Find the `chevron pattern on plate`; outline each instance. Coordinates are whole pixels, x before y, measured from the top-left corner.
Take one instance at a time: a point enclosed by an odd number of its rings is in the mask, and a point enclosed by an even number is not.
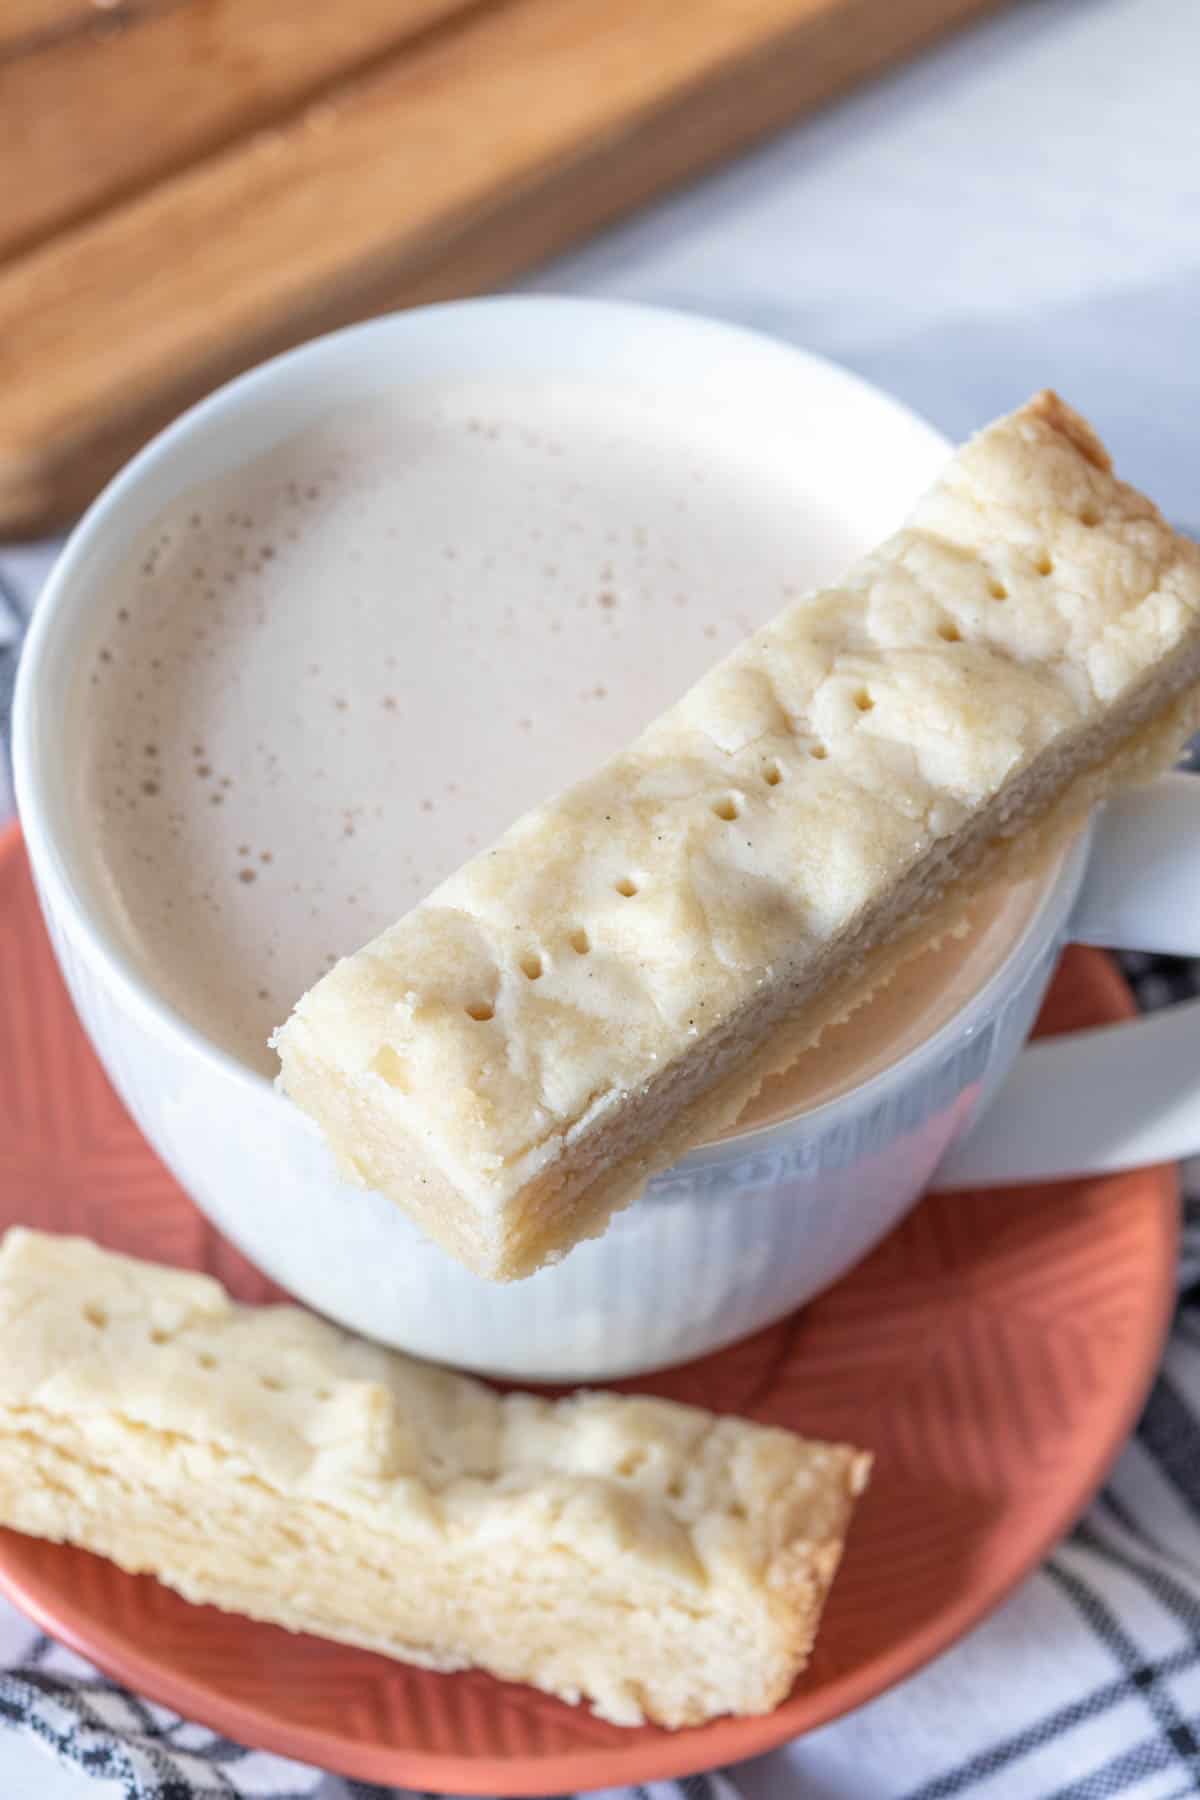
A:
[[[928,1198],[857,1270],[803,1312],[707,1360],[627,1386],[870,1446],[878,1457],[810,1668],[787,1703],[768,1719],[724,1721],[683,1733],[619,1730],[549,1698],[475,1673],[441,1676],[187,1604],[147,1577],[130,1577],[89,1554],[0,1532],[0,1584],[48,1629],[139,1690],[236,1738],[371,1780],[451,1792],[553,1793],[711,1768],[756,1753],[862,1703],[948,1646],[1009,1590],[1077,1516],[1131,1426],[1147,1388],[1171,1306],[1178,1201],[1173,1171],[1157,1170],[1047,1188]],[[0,846],[0,1225],[18,1222],[83,1234],[144,1257],[211,1270],[246,1301],[277,1292],[210,1228],[142,1139],[110,1088],[77,1023],[42,928],[21,843],[14,831]],[[1041,1022],[1046,1031],[1106,1022],[1133,1010],[1112,962],[1096,951],[1068,951]]]

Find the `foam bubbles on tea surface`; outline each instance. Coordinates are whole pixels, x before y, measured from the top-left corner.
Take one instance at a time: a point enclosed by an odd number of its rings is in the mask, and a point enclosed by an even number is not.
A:
[[[816,521],[774,473],[659,417],[653,405],[593,388],[502,389],[462,387],[339,411],[249,466],[183,498],[131,555],[90,669],[87,780],[108,882],[127,934],[159,988],[204,1031],[258,1068],[273,1069],[265,1039],[303,990],[331,963],[388,924],[529,806],[595,767],[786,599],[785,589],[836,568],[849,546],[837,521]]]

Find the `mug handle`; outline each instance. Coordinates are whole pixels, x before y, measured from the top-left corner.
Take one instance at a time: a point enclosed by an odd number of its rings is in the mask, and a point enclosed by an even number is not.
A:
[[[1083,1031],[1029,1045],[1021,1054],[998,1096],[975,1128],[949,1152],[930,1185],[937,1190],[1013,1184],[1107,1172],[1200,1155],[1200,998],[1133,1021]],[[1200,776],[1175,773],[1111,802],[1098,818],[1087,873],[1068,930],[1072,942],[1186,956],[1200,956]]]

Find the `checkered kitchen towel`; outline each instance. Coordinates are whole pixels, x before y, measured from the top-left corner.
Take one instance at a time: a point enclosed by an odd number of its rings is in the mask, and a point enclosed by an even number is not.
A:
[[[621,1800],[1006,1800],[1165,1800],[1200,1793],[1200,1162],[1185,1171],[1187,1201],[1178,1313],[1162,1370],[1141,1423],[1107,1486],[1073,1536],[991,1619],[938,1662],[857,1714],[756,1762],[716,1774],[631,1790]],[[31,1735],[78,1772],[81,1800],[89,1776],[131,1800],[390,1800],[387,1792],[241,1747],[130,1694],[36,1631],[0,1601],[0,1722]],[[0,557],[0,734],[6,725],[19,638],[47,559],[36,551]],[[1144,1006],[1160,1006],[1200,991],[1200,965],[1131,956],[1126,965]],[[6,775],[0,757],[0,816],[7,806]],[[0,1800],[38,1800],[35,1794],[6,1794],[0,1774]]]

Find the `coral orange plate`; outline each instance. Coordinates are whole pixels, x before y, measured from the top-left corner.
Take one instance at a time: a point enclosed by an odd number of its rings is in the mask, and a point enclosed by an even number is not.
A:
[[[948,1647],[1002,1599],[1081,1511],[1130,1429],[1149,1385],[1170,1312],[1177,1227],[1175,1172],[1159,1169],[1053,1187],[927,1198],[868,1260],[803,1313],[710,1359],[645,1381],[646,1390],[873,1448],[877,1459],[809,1670],[775,1714],[681,1731],[620,1730],[537,1693],[472,1673],[442,1676],[186,1603],[148,1577],[131,1577],[92,1555],[0,1531],[0,1587],[42,1626],[139,1691],[241,1741],[365,1779],[443,1792],[547,1794],[699,1771],[760,1752],[865,1703]],[[16,831],[0,842],[0,1221],[84,1234],[140,1256],[208,1269],[250,1302],[275,1292],[196,1212],[116,1100],[75,1019],[44,934]],[[1041,1022],[1046,1031],[1111,1021],[1133,1010],[1121,977],[1101,953],[1068,952]]]

